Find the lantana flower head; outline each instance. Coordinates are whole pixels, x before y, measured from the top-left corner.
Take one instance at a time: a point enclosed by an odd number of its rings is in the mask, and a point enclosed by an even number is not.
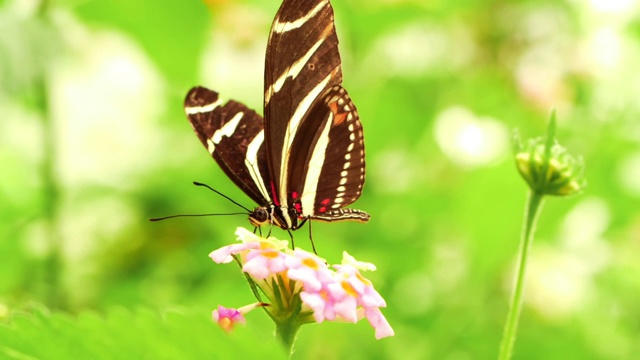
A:
[[[292,327],[294,332],[305,323],[332,321],[356,322],[365,317],[375,330],[376,339],[394,335],[393,330],[379,309],[387,305],[371,282],[361,274],[361,270],[376,270],[373,264],[358,261],[345,252],[341,264],[329,266],[325,259],[299,248],[292,250],[287,247],[287,242],[270,237],[262,238],[243,228],[238,228],[236,234],[241,243],[228,245],[212,252],[210,256],[216,263],[227,263],[236,260],[241,266],[260,305],[269,303],[269,307],[263,307],[276,324],[278,330],[284,325]],[[218,314],[223,314],[219,308]],[[216,320],[226,329],[221,322]]]

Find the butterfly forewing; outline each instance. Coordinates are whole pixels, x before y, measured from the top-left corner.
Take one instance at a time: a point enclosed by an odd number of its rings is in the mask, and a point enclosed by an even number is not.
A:
[[[186,96],[184,104],[185,111],[192,126],[202,143],[222,169],[233,182],[258,204],[263,205],[268,204],[270,195],[265,184],[269,183],[269,175],[266,157],[264,138],[264,122],[262,117],[244,105],[234,101],[229,101],[224,104],[217,93],[202,87],[194,87]]]
[[[309,108],[331,86],[340,84],[342,80],[340,55],[337,47],[338,43],[333,20],[333,10],[328,0],[322,1],[307,1],[285,0],[279,10],[272,26],[267,49],[265,64],[265,117],[268,121],[265,126],[265,136],[267,140],[267,150],[272,177],[278,196],[274,201],[286,206],[287,172],[287,160],[295,134]]]

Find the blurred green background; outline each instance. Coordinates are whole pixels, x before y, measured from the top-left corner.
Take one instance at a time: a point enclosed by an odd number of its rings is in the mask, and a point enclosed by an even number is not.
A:
[[[360,260],[374,262],[379,270],[368,275],[389,305],[383,310],[397,335],[377,342],[367,322],[303,326],[294,359],[495,359],[507,310],[527,188],[515,170],[511,145],[512,130],[518,128],[525,137],[542,136],[550,109],[558,109],[558,139],[572,153],[584,156],[588,186],[583,195],[566,199],[552,198],[545,203],[532,252],[515,359],[634,359],[640,352],[640,80],[640,4],[633,0],[547,1],[333,0],[346,87],[358,108],[366,134],[367,184],[355,207],[371,213],[370,223],[314,224],[314,238],[319,254],[336,264],[345,250]],[[16,311],[27,317],[32,334],[64,332],[60,329],[43,331],[29,313],[34,303],[64,317],[69,329],[85,318],[112,318],[114,309],[137,309],[160,314],[176,307],[193,318],[175,329],[204,352],[167,358],[216,357],[227,338],[209,321],[210,311],[219,304],[238,307],[254,300],[235,265],[215,265],[207,256],[211,250],[233,242],[236,226],[250,227],[244,217],[179,219],[150,224],[147,218],[175,214],[237,211],[233,204],[190,182],[203,181],[251,208],[253,203],[227,179],[198,141],[184,115],[181,102],[191,86],[204,85],[261,111],[264,55],[269,29],[280,0],[91,1],[87,0],[0,0],[0,319],[16,334],[27,331],[12,320]],[[234,346],[266,359],[264,349],[273,347],[273,325],[258,311],[251,313]],[[143,347],[168,346],[180,336],[160,332]],[[67,353],[66,345],[82,342],[83,332],[58,345],[58,355]],[[296,233],[296,245],[309,249],[306,229]],[[12,358],[12,354],[0,336],[0,355]],[[286,240],[287,233],[276,230],[275,235]],[[242,339],[250,331],[258,336]]]

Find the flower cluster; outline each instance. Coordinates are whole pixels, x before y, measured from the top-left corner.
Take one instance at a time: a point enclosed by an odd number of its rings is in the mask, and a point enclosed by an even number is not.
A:
[[[288,324],[296,329],[304,323],[330,321],[346,321],[354,323],[365,317],[375,330],[375,335],[378,339],[394,335],[393,330],[379,309],[387,305],[369,280],[362,276],[360,270],[375,270],[375,265],[368,263],[359,262],[345,252],[341,265],[328,266],[325,260],[312,253],[299,249],[292,250],[287,247],[287,242],[272,238],[262,238],[243,228],[238,228],[236,234],[241,243],[226,246],[212,252],[209,256],[217,263],[228,263],[235,260],[240,264],[258,300],[257,303],[237,310],[220,307],[213,315],[215,320],[226,330],[232,329],[234,322],[244,322],[243,312],[268,304],[264,308],[276,324]],[[262,294],[268,301],[261,301]]]

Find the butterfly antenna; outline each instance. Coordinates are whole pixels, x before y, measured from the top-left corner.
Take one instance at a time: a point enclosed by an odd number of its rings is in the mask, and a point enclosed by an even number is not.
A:
[[[218,191],[214,189],[208,185],[203,183],[197,182],[194,181],[193,184],[197,186],[201,186],[205,187],[221,196],[250,213],[252,211],[235,201],[229,197]]]
[[[237,215],[246,215],[246,213],[210,213],[208,214],[185,214],[173,215],[164,217],[154,218],[149,219],[149,221],[154,221],[152,222],[164,220],[172,218],[183,217],[197,217],[212,216],[216,216]]]

